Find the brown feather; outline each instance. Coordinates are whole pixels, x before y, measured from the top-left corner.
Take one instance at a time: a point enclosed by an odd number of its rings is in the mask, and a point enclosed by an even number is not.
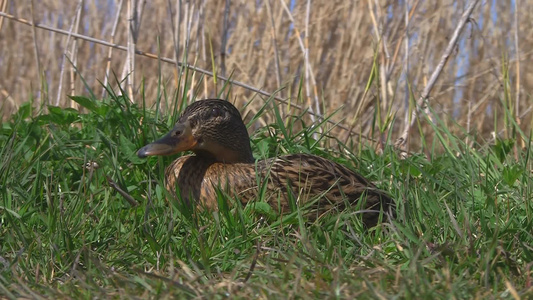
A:
[[[181,157],[174,161],[166,170],[166,189],[172,192],[179,191],[183,200],[190,204],[194,203],[198,206],[213,209],[217,209],[217,188],[239,199],[243,205],[256,200],[259,192],[258,182],[263,183],[267,180],[265,200],[271,205],[276,212],[285,213],[290,212],[289,199],[289,192],[298,202],[298,206],[304,207],[310,200],[318,199],[310,208],[308,217],[312,219],[334,209],[343,210],[347,204],[354,205],[361,199],[365,199],[363,215],[363,223],[370,228],[378,223],[380,209],[388,213],[388,208],[393,202],[391,198],[357,173],[340,164],[317,156],[306,154],[293,154],[265,160],[260,160],[255,163],[233,163],[229,164],[206,160],[194,155]]]
[[[313,208],[308,216],[312,218],[334,209],[342,209],[347,205],[354,205],[362,199],[367,202],[361,203],[364,225],[373,226],[378,222],[380,210],[388,213],[394,202],[389,196],[359,174],[340,164],[317,156],[305,154],[295,154],[263,160],[255,161],[253,157],[248,134],[239,112],[231,103],[218,99],[209,99],[195,102],[188,107],[170,132],[160,139],[138,150],[138,156],[169,155],[191,149],[196,155],[180,157],[166,168],[166,188],[172,193],[178,193],[187,204],[213,209],[217,209],[217,188],[237,198],[244,204],[255,201],[262,187],[266,188],[265,200],[279,213],[291,212],[290,199],[296,200],[299,207]]]

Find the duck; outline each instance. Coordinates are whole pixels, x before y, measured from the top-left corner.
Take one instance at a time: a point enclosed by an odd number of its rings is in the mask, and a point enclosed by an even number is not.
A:
[[[179,194],[178,199],[198,208],[217,210],[220,191],[240,201],[243,206],[259,201],[267,202],[277,216],[294,212],[296,206],[306,208],[305,215],[311,221],[331,211],[340,211],[349,207],[357,207],[365,227],[373,227],[381,220],[386,220],[392,215],[393,199],[360,174],[341,164],[318,156],[304,153],[292,154],[259,160],[254,158],[249,135],[239,110],[228,101],[220,99],[196,100],[186,108],[172,129],[164,136],[138,150],[138,157],[171,155],[192,150],[193,154],[181,156],[165,168],[165,188],[172,194]]]

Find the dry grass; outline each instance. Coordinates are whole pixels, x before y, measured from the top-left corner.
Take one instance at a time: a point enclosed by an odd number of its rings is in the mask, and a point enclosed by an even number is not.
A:
[[[136,49],[164,58],[175,59],[269,92],[284,88],[278,95],[282,99],[303,99],[300,105],[325,115],[340,107],[344,107],[333,119],[366,136],[379,137],[372,131],[375,108],[380,107],[379,118],[385,132],[392,128],[392,139],[398,138],[409,116],[409,100],[418,99],[449,42],[467,1],[409,1],[409,7],[402,1],[226,1],[193,1],[148,1],[134,13],[136,1],[86,1],[81,8],[78,1],[61,2],[56,0],[28,1],[0,1],[1,11],[36,24],[41,24],[124,46],[125,51],[26,25],[0,17],[0,95],[3,117],[7,117],[23,102],[34,99],[36,103],[76,107],[66,95],[88,94],[84,84],[99,97],[105,95],[100,82],[107,82],[106,73],[112,86],[116,85],[113,72],[119,79],[131,74],[121,87],[136,101],[141,101],[141,90],[149,102],[154,102],[160,87],[171,93],[177,88],[180,69],[173,64],[138,55],[129,59]],[[489,139],[492,132],[506,127],[502,105],[510,110],[526,133],[531,127],[530,95],[533,85],[531,66],[522,62],[531,60],[533,39],[530,14],[531,1],[525,0],[514,7],[514,2],[502,1],[480,2],[430,95],[429,105],[432,111],[445,121],[453,119],[470,132],[479,132],[482,138]],[[208,76],[201,80],[201,73],[196,73],[191,84],[200,91],[199,99],[218,96],[225,81]],[[233,85],[229,98],[241,105],[258,95],[254,90]],[[396,116],[396,123],[389,129],[386,119]],[[424,121],[422,127],[426,134],[431,131]],[[411,139],[411,144],[420,145],[420,138]],[[512,86],[502,84],[508,78]],[[300,91],[305,97],[295,97]],[[339,130],[341,138],[347,132]]]

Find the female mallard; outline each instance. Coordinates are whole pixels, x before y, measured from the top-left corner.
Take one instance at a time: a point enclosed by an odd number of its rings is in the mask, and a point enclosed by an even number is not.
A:
[[[253,157],[248,133],[239,112],[229,101],[215,99],[197,101],[188,106],[172,130],[162,138],[141,148],[138,152],[139,157],[159,155],[169,155],[189,150],[196,154],[177,158],[166,170],[166,188],[172,193],[179,192],[186,203],[191,203],[190,199],[199,200],[198,205],[213,209],[217,209],[217,189],[236,197],[244,204],[257,198],[258,194],[266,191],[264,199],[279,213],[291,212],[291,202],[300,206],[311,203],[317,216],[336,207],[342,209],[348,204],[354,204],[362,199],[363,222],[367,226],[373,226],[378,222],[380,210],[387,212],[393,200],[359,174],[338,163],[317,156],[306,154],[293,154],[280,157],[256,161]]]

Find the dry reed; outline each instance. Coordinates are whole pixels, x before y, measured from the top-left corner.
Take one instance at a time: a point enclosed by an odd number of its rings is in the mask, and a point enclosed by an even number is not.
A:
[[[171,93],[177,86],[182,64],[163,63],[159,70],[158,57],[164,62],[184,62],[209,75],[230,76],[237,82],[229,97],[240,106],[251,99],[285,88],[276,95],[293,109],[308,108],[318,117],[343,107],[331,120],[342,123],[340,127],[381,141],[384,137],[372,131],[374,119],[382,124],[395,115],[396,121],[391,128],[384,127],[384,133],[391,129],[393,139],[405,137],[407,126],[413,122],[413,99],[426,99],[425,89],[444,52],[469,1],[291,1],[279,0],[257,1],[116,1],[43,1],[0,1],[0,88],[0,98],[4,120],[22,103],[33,98],[37,104],[74,106],[66,95],[87,93],[84,82],[99,96],[106,96],[100,82],[115,86],[113,72],[127,78],[123,87],[134,101],[138,102],[141,82],[149,104],[156,100],[159,83]],[[488,140],[496,125],[503,128],[504,73],[508,72],[512,88],[512,102],[509,108],[524,131],[531,130],[530,91],[533,85],[529,64],[521,63],[531,59],[532,34],[528,8],[533,6],[531,1],[492,1],[479,3],[474,9],[429,96],[429,105],[434,113],[447,122],[451,120]],[[199,98],[216,97],[225,80],[200,79],[194,74],[192,90],[200,90]],[[4,18],[6,14],[29,21],[32,27]],[[303,97],[296,99],[300,81],[303,80]],[[348,130],[334,130],[343,139]],[[427,122],[422,121],[422,130],[430,132]],[[377,77],[367,89],[372,73]],[[50,28],[63,29],[63,35]],[[418,145],[420,141],[413,139],[410,144]],[[286,105],[283,114],[291,113]]]

